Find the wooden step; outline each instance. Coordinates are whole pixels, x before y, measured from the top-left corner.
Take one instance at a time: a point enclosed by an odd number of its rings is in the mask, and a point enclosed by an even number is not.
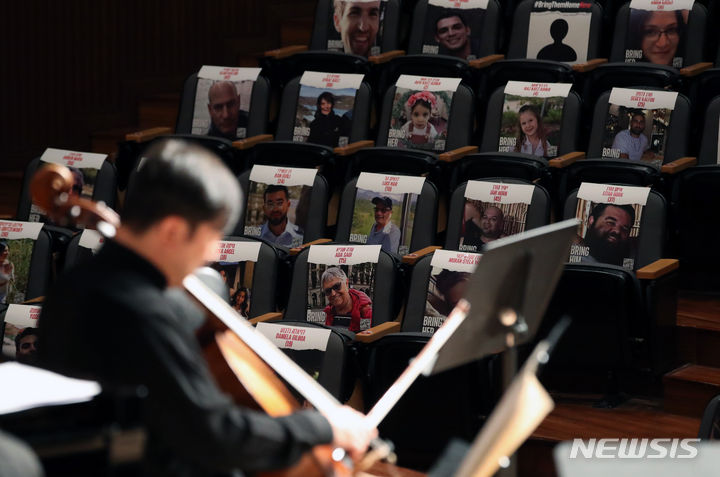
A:
[[[141,100],[138,107],[138,122],[141,129],[146,129],[154,127],[169,127],[174,130],[177,118],[180,99],[180,95],[173,93],[168,93],[164,94],[156,94]]]
[[[683,361],[707,366],[720,367],[720,297],[685,294],[679,297],[677,320],[678,330],[679,358]]]
[[[708,402],[715,396],[720,394],[720,368],[691,364],[687,364],[665,375],[663,379],[664,387],[664,410],[671,413],[700,418]]]

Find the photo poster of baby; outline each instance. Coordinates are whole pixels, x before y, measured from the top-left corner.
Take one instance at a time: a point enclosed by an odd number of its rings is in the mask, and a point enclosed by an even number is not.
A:
[[[255,265],[257,261],[262,243],[258,241],[243,241],[221,240],[217,243],[218,251],[218,260],[209,265],[219,272],[228,289],[231,305],[243,318],[251,318],[252,290]]]
[[[573,2],[549,0],[536,0],[533,5],[530,15],[526,57],[532,59],[555,61],[571,64],[585,63],[588,59],[588,51],[590,34],[592,1]]]
[[[387,6],[387,0],[332,0],[328,22],[327,39],[327,50],[357,55],[365,58],[382,53],[381,48],[384,29],[385,14]]]
[[[467,61],[477,59],[480,55],[483,38],[483,26],[488,0],[429,0],[428,3],[422,49],[422,54],[437,54],[457,57]]]
[[[43,227],[43,223],[31,222],[8,221],[0,220],[0,304],[16,304],[24,302],[26,298],[30,269],[32,255],[35,243]]]
[[[680,69],[685,66],[686,35],[689,12],[693,7],[694,0],[631,0],[625,54],[625,63],[646,62]]]
[[[36,305],[28,305],[12,304],[4,307],[0,323],[0,328],[3,332],[2,355],[7,358],[15,359],[24,364],[33,364],[35,361],[37,348],[36,344],[38,336],[37,333],[38,328],[37,324],[41,311],[41,307]]]

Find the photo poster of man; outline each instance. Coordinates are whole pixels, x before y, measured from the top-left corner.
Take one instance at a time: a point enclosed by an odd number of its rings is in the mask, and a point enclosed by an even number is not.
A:
[[[436,250],[431,260],[432,269],[429,281],[422,327],[422,332],[432,335],[442,325],[449,314],[463,296],[470,278],[482,256],[476,253],[468,253],[446,250]]]
[[[26,298],[32,254],[35,242],[43,226],[43,223],[11,221],[0,221],[0,304],[15,304],[24,302]]]
[[[428,4],[422,49],[423,54],[439,54],[457,57],[468,61],[478,58],[481,46],[484,18],[488,0],[429,0]]]
[[[40,158],[40,163],[38,169],[48,164],[57,164],[68,167],[73,177],[73,183],[70,194],[81,197],[91,199],[93,196],[97,175],[108,155],[102,154],[85,152],[81,152],[48,148],[44,152]],[[31,222],[39,222],[50,223],[45,210],[33,203],[30,212],[28,220]]]
[[[619,88],[613,88],[609,100],[608,111],[605,122],[602,154],[602,158],[625,159],[636,161],[641,161],[660,167],[664,160],[667,132],[678,93],[669,91],[656,91]]]
[[[499,238],[523,232],[526,226],[528,206],[531,202],[535,186],[528,184],[519,184],[478,181],[468,181],[465,192],[465,203],[461,226],[459,251],[479,252],[485,244]]]
[[[556,61],[571,64],[585,63],[587,60],[590,31],[592,1],[573,2],[549,0],[536,0],[533,5],[530,15],[526,57],[532,59]]]
[[[385,14],[387,4],[387,0],[358,0],[354,1],[340,0],[332,0],[332,6],[328,23],[327,42],[327,51],[335,51],[367,57],[381,54]]]
[[[420,149],[434,151],[444,151],[447,138],[447,128],[452,102],[452,98],[460,83],[461,79],[457,78],[447,78],[401,75],[397,80],[391,115],[387,146],[392,147]]]
[[[515,152],[549,158],[556,157],[560,140],[564,103],[573,84],[565,83],[536,83],[511,81],[506,84],[498,148],[498,152]]]
[[[684,68],[685,41],[689,12],[693,7],[694,0],[631,0],[630,5],[630,12],[625,53],[625,63],[645,62],[677,68]]]
[[[218,260],[209,265],[219,272],[228,288],[232,307],[244,318],[250,318],[253,279],[255,266],[260,252],[261,242],[220,240],[218,244]]]
[[[317,170],[309,168],[296,168],[254,165],[250,173],[247,205],[244,228],[244,235],[260,238],[273,244],[291,248],[304,244],[304,231],[308,218],[311,194]]]
[[[410,252],[410,247],[418,197],[421,192],[425,181],[425,177],[403,176],[389,174],[361,173],[357,180],[355,204],[353,211],[353,218],[350,233],[350,242],[371,245],[380,245],[383,250],[389,253],[404,255]]]
[[[37,324],[41,310],[41,306],[12,304],[5,308],[2,325],[3,332],[2,355],[7,358],[15,359],[24,364],[33,364],[35,361],[37,349],[36,345],[38,336],[37,333],[38,328]]]
[[[300,87],[293,133],[293,142],[306,142],[333,147],[343,147],[348,144],[351,132],[353,111],[357,92],[363,82],[364,74],[339,74],[307,71],[302,75],[300,82]]]
[[[578,236],[571,246],[569,263],[602,263],[620,266],[629,270],[634,270],[636,264],[637,240],[639,235],[643,208],[646,204],[650,188],[588,183],[582,183],[578,192],[578,201],[575,216],[582,222],[578,227]]]
[[[308,287],[306,321],[310,322],[346,328],[353,332],[364,331],[372,326],[372,310],[375,286],[375,274],[381,248],[380,245],[311,245],[308,255]]]
[[[258,68],[212,66],[206,65],[201,67],[198,75],[192,125],[192,134],[224,138],[232,141],[246,138],[253,86],[262,69]]]

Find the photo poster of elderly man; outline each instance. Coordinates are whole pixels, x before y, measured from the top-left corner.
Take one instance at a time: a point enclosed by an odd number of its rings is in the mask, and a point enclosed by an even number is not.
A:
[[[289,248],[298,246],[304,243],[304,232],[310,210],[310,200],[317,169],[268,166],[255,164],[252,169],[249,178],[248,194],[244,225],[244,235],[260,238],[275,245]]]
[[[26,299],[31,261],[35,242],[41,231],[44,224],[35,222],[5,221],[0,219],[0,304],[16,304],[24,302]]]
[[[219,272],[228,289],[231,305],[243,318],[251,318],[252,290],[255,266],[259,255],[262,243],[258,241],[245,241],[221,240],[218,243],[218,260],[209,265]]]
[[[376,270],[381,248],[377,245],[312,245],[308,253],[308,286],[306,320],[310,322],[342,327],[354,332],[366,330],[372,326],[373,306]]]
[[[506,84],[498,148],[498,152],[515,152],[548,158],[557,157],[560,140],[564,104],[572,86],[568,83],[535,83],[511,81]]]
[[[578,227],[578,235],[571,246],[569,263],[602,263],[620,266],[628,270],[636,270],[637,241],[639,236],[643,209],[647,201],[650,188],[588,183],[582,183],[578,192],[578,200],[575,217],[582,222]]]
[[[484,245],[496,239],[525,231],[529,204],[531,203],[535,186],[528,184],[519,184],[476,181],[468,181],[465,191],[465,203],[461,225],[459,250],[469,252],[481,252]]]
[[[2,355],[7,358],[14,359],[24,364],[33,364],[36,362],[37,342],[37,323],[41,310],[41,306],[12,304],[4,307],[1,318],[3,332]]]
[[[103,154],[65,150],[49,148],[44,151],[40,158],[40,163],[38,169],[44,167],[48,164],[58,164],[67,167],[73,175],[73,183],[70,194],[85,198],[92,199],[97,178],[98,173],[108,155]],[[36,222],[51,223],[46,214],[45,210],[33,203],[28,218],[29,222]]]
[[[664,161],[667,134],[678,93],[669,91],[642,90],[622,88],[613,88],[610,95],[602,147],[602,158],[625,159],[636,161],[641,161],[660,167]]]
[[[192,134],[224,138],[231,141],[246,138],[251,102],[253,86],[261,71],[261,68],[251,68],[212,66],[204,65],[199,71],[194,105],[192,127]]]
[[[483,37],[483,24],[488,0],[469,0],[461,2],[454,0],[429,0],[428,3],[422,49],[423,54],[436,54],[452,56],[465,60],[477,59],[480,55],[481,44]]]
[[[380,245],[385,252],[401,255],[409,253],[416,213],[417,202],[425,181],[424,177],[405,176],[390,174],[361,173],[356,184],[356,193],[350,235],[350,242],[371,245]]]
[[[585,63],[588,59],[588,50],[590,34],[592,2],[583,1],[573,2],[559,2],[552,0],[538,0],[534,2],[530,15],[526,54],[527,59],[535,59],[555,61],[571,64]]]
[[[367,57],[380,54],[383,36],[385,12],[387,4],[386,0],[332,0],[331,4],[327,35],[327,50],[336,51]]]
[[[444,151],[448,133],[447,129],[452,103],[452,98],[460,83],[461,79],[457,78],[447,78],[401,75],[395,85],[395,92],[391,114],[387,146],[392,147],[420,149],[434,151]]]
[[[342,147],[348,145],[352,127],[352,120],[357,92],[363,82],[364,74],[341,74],[306,71],[301,78],[293,135],[293,142],[306,142],[323,145],[330,147]]]
[[[684,61],[686,36],[689,13],[693,6],[694,0],[631,0],[625,54],[625,63],[647,62],[659,65],[674,67],[679,69],[686,66]]]

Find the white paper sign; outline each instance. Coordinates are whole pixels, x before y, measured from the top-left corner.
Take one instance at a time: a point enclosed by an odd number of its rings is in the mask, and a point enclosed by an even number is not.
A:
[[[4,221],[0,220],[0,238],[12,240],[30,238],[28,239],[36,240],[43,226],[43,223],[12,221]]]
[[[365,76],[360,74],[316,72],[310,71],[306,71],[301,78],[300,84],[325,89],[359,89]]]
[[[233,263],[250,261],[253,262],[257,262],[257,261],[262,243],[253,241],[218,241],[218,261],[223,262],[228,262]]]
[[[514,81],[509,81],[504,89],[504,93],[507,94],[528,97],[536,97],[540,98],[555,97],[567,97],[573,84],[563,83],[538,83]]]
[[[436,250],[431,260],[431,266],[452,271],[470,273],[474,272],[482,256],[481,254],[473,253],[461,252],[446,250]]]
[[[100,249],[105,240],[103,236],[95,230],[88,229],[84,229],[81,235],[79,242],[79,246],[84,248],[91,249],[95,254]]]
[[[54,163],[70,167],[100,169],[108,155],[103,154],[56,149],[52,148],[47,148],[41,157],[41,161],[48,163]]]
[[[317,169],[311,168],[293,168],[258,165],[254,165],[251,171],[249,179],[254,182],[266,184],[272,184],[290,186],[295,186],[304,185],[312,187],[317,173]]]
[[[610,96],[609,103],[616,105],[634,108],[650,110],[657,109],[664,109],[673,110],[675,105],[678,94],[677,92],[667,91],[641,90],[624,88],[612,88]]]
[[[349,265],[364,263],[377,263],[381,249],[381,245],[356,245],[348,246],[344,245],[340,246],[336,245],[312,245],[308,254],[308,262],[317,264],[336,265],[342,264]]]
[[[327,329],[311,327],[294,326],[272,323],[257,323],[256,330],[271,341],[279,348],[283,349],[304,350],[316,350],[325,352],[331,331]]]
[[[631,0],[630,5],[630,9],[638,9],[650,11],[663,11],[686,10],[690,10],[693,8],[694,0]]]
[[[456,91],[461,81],[461,78],[452,78],[430,77],[405,75],[401,75],[396,82],[396,87],[422,91]]]
[[[459,9],[463,10],[468,9],[487,9],[488,0],[429,0],[427,4],[450,9]]]
[[[261,72],[261,68],[231,67],[203,65],[198,73],[198,78],[209,79],[216,81],[230,81],[234,82],[247,81],[256,81]]]
[[[592,16],[588,7],[587,11],[572,12],[552,10],[530,12],[529,33],[526,51],[526,57],[532,59],[539,59],[559,61],[569,64],[585,63],[587,60],[591,21]],[[553,25],[557,22],[564,22],[567,26],[567,33],[561,40],[561,44],[556,46],[557,41],[552,37]],[[541,3],[562,3],[560,2],[538,2],[534,5]],[[575,3],[576,8],[580,7],[581,3]],[[576,59],[571,60],[573,52]],[[588,2],[582,5],[592,5]]]
[[[481,181],[468,181],[465,192],[465,198],[473,200],[479,200],[483,202],[498,203],[519,203],[530,204],[534,190],[535,185],[523,184],[500,183]]]
[[[356,188],[361,189],[384,193],[403,194],[409,193],[416,194],[420,194],[422,190],[425,181],[425,177],[405,176],[386,174],[366,173],[364,172],[360,174],[357,183]]]
[[[646,205],[647,200],[650,191],[650,187],[636,187],[589,183],[582,183],[577,194],[578,199],[583,199],[598,203],[611,203],[619,205],[634,204]]]

